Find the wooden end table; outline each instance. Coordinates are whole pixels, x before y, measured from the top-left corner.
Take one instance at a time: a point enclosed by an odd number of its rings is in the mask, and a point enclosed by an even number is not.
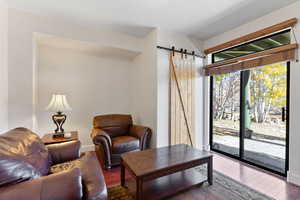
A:
[[[212,154],[206,151],[198,150],[187,145],[182,144],[173,146],[128,153],[121,156],[121,185],[128,187],[130,191],[134,193],[137,200],[156,199],[162,199],[192,187],[203,183],[203,175],[192,168],[207,163],[207,181],[211,186],[213,182],[213,163]],[[133,185],[126,181],[126,186],[125,183],[125,170],[126,168],[134,178]]]
[[[65,142],[77,140],[79,140],[78,137],[78,132],[76,131],[71,131],[70,130],[71,136],[70,138],[58,137],[60,138],[53,138],[53,134],[55,133],[51,133],[45,134],[42,138],[42,140],[45,145],[50,144],[60,143]]]

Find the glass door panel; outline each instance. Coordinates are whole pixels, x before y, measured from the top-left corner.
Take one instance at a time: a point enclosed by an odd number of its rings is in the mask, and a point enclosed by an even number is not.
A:
[[[218,75],[213,77],[212,92],[212,123],[212,149],[236,156],[239,156],[240,146],[240,116],[240,72],[235,72],[237,73],[233,73]]]
[[[259,165],[276,171],[281,173],[285,173],[286,147],[286,119],[287,97],[287,63],[280,63],[245,71],[243,75],[244,79],[242,100],[243,98],[242,109],[244,118],[243,127],[244,148],[243,155],[243,159]]]

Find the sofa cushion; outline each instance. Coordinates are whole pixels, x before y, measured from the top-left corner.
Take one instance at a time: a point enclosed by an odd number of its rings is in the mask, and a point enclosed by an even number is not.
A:
[[[33,166],[28,163],[25,162],[20,159],[15,159],[5,156],[0,155],[0,164],[0,187],[3,186],[11,184],[15,184],[24,181],[34,178],[40,177],[41,175]]]
[[[50,174],[60,173],[61,172],[69,170],[76,168],[80,168],[80,161],[81,163],[80,159],[75,159],[77,160],[74,160],[58,164],[51,166],[50,170]]]
[[[121,154],[125,152],[129,152],[131,151],[138,150],[139,148],[139,139],[136,138],[131,136],[120,136],[112,139],[112,153],[115,154]]]
[[[82,177],[79,169],[72,170],[59,173],[53,175],[45,176],[35,179],[16,184],[11,185],[3,187],[0,187],[0,200],[83,200]]]
[[[88,200],[97,199],[106,199],[107,193],[107,191],[105,181],[102,170],[100,166],[100,164],[96,156],[95,152],[85,152],[83,156],[81,158],[71,161],[55,165],[51,167],[50,173],[56,174],[65,171],[71,170],[75,168],[79,168],[81,172],[82,176],[82,180],[85,193],[84,194],[84,198],[82,199],[90,199]]]
[[[41,140],[36,134],[25,128],[17,128],[0,135],[0,175],[1,185],[3,185],[20,182],[21,181],[34,178],[48,174],[50,167],[51,161],[47,150],[45,146]]]

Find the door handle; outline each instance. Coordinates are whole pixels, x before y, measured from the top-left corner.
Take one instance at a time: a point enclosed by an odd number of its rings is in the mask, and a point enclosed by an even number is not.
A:
[[[285,107],[282,107],[282,122],[286,121],[285,120]]]

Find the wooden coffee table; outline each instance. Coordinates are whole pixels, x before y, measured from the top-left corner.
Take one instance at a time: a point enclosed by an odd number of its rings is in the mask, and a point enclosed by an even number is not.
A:
[[[198,150],[187,145],[182,144],[173,146],[128,153],[121,156],[121,185],[129,187],[129,189],[135,196],[137,200],[154,199],[161,199],[192,187],[203,183],[203,175],[192,168],[207,163],[207,173],[208,177],[207,181],[211,186],[213,178],[212,176],[213,167],[212,154],[206,151]],[[134,179],[134,181],[125,181],[125,169],[130,172]]]

